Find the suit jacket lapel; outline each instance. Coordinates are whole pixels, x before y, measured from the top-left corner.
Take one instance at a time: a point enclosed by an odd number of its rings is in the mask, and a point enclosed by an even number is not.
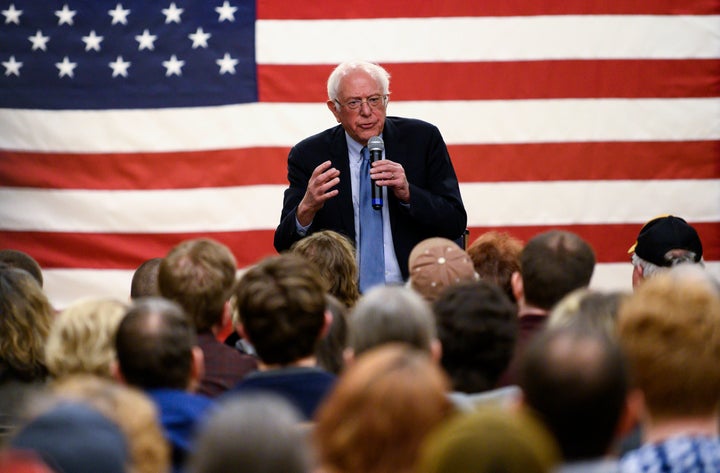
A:
[[[344,130],[341,125],[334,130],[331,145],[331,159],[333,167],[339,170],[340,174],[340,182],[338,186],[339,194],[333,199],[337,199],[339,227],[344,229],[346,234],[352,238],[354,243],[355,237],[354,214],[352,200],[352,193],[350,168],[348,156],[348,149]]]

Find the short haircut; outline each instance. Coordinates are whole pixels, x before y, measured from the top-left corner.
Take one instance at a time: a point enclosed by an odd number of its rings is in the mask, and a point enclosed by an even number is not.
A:
[[[41,288],[44,284],[42,270],[38,262],[29,254],[16,249],[2,249],[0,252],[0,262],[4,263],[8,266],[24,270],[30,274],[39,284]]]
[[[144,298],[133,304],[119,325],[116,337],[116,350],[120,370],[127,383],[145,389],[168,388],[186,390],[191,378],[193,358],[192,351],[196,341],[195,332],[189,319],[178,304],[161,298]]]
[[[319,342],[315,351],[318,365],[327,371],[336,375],[340,374],[344,366],[344,351],[347,346],[348,330],[348,310],[346,306],[336,298],[327,294],[327,308],[332,315],[332,321],[326,334]]]
[[[431,351],[432,341],[437,338],[434,318],[431,307],[420,295],[410,288],[398,286],[380,286],[372,289],[362,297],[351,313],[349,320],[349,345],[357,356],[370,349],[386,343],[395,342],[401,342],[428,353]]]
[[[571,232],[558,230],[553,230],[537,235],[528,241],[520,255],[520,261],[525,300],[528,304],[542,309],[549,310],[567,294],[575,289],[589,285],[595,267],[595,256],[592,248],[587,242],[577,235]]]
[[[57,378],[75,374],[92,374],[108,378],[112,377],[112,365],[116,358],[114,342],[117,328],[127,309],[126,304],[118,300],[110,299],[84,299],[73,303],[56,316],[52,324],[46,344],[46,362],[51,374]]]
[[[325,284],[325,290],[337,298],[348,307],[352,307],[359,298],[358,279],[358,270],[354,246],[348,238],[336,232],[329,230],[325,230],[309,235],[293,244],[290,252],[304,256],[317,266],[320,275],[323,279]]]
[[[327,83],[328,100],[334,100],[338,99],[340,83],[345,76],[351,72],[357,70],[361,70],[365,72],[373,78],[381,88],[383,94],[389,94],[389,88],[390,74],[382,67],[377,64],[365,61],[359,61],[355,62],[345,62],[338,65],[329,76]]]
[[[716,284],[709,275],[696,265],[682,265],[645,281],[620,307],[618,333],[629,360],[633,382],[643,392],[648,410],[652,416],[670,417],[707,415],[714,412],[718,404],[720,388],[720,303]]]
[[[314,438],[321,468],[346,473],[387,472],[410,472],[417,459],[419,448],[426,435],[450,416],[454,409],[446,394],[447,380],[441,369],[424,353],[402,344],[390,344],[365,353],[354,362],[339,379],[334,389],[321,407],[315,423]]]
[[[507,294],[511,301],[515,302],[515,297],[512,288],[511,277],[514,272],[520,271],[520,254],[523,248],[523,242],[507,233],[489,231],[484,233],[471,243],[467,250],[477,273],[481,279],[495,283]]]
[[[454,390],[467,393],[476,393],[493,389],[512,358],[518,333],[517,309],[500,288],[493,283],[481,280],[477,282],[464,283],[449,287],[440,296],[433,306],[437,324],[438,335],[443,347],[441,364],[452,380]]]
[[[575,327],[585,330],[597,330],[611,337],[615,337],[617,332],[617,320],[620,304],[629,294],[619,291],[602,292],[585,288],[580,288],[563,297],[553,308],[547,323],[547,327]]]
[[[238,314],[244,330],[263,363],[286,365],[313,354],[325,323],[325,315],[326,303],[323,283],[315,267],[302,257],[294,254],[284,254],[263,259],[244,273],[239,282],[236,295]]]
[[[0,365],[11,376],[26,381],[43,380],[47,374],[45,359],[45,345],[54,315],[54,311],[38,282],[26,271],[5,266],[0,266]]]
[[[234,256],[228,247],[212,239],[202,238],[182,242],[171,250],[161,262],[159,273],[159,285],[162,296],[179,303],[184,310],[192,319],[198,333],[209,332],[214,325],[221,323],[225,304],[229,299],[235,286],[237,265]]]
[[[143,297],[156,297],[160,296],[159,282],[158,278],[160,265],[163,258],[156,257],[144,261],[135,271],[132,278],[130,295],[131,299],[137,299]]]
[[[612,443],[624,407],[628,389],[628,379],[626,362],[618,344],[600,332],[582,331],[578,329],[561,328],[542,332],[531,341],[521,360],[518,378],[526,402],[541,418],[557,440],[566,461],[573,461],[596,458],[606,455]]]
[[[308,451],[302,431],[298,426],[300,415],[286,400],[266,393],[262,395],[249,394],[231,398],[220,404],[204,424],[196,439],[194,451],[188,465],[187,473],[226,473],[230,466],[233,471],[248,472],[265,472],[306,473],[311,471]]]

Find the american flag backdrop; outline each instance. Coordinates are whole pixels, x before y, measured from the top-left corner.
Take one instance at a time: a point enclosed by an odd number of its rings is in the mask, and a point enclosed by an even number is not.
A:
[[[631,268],[627,251],[644,221],[668,212],[685,218],[699,230],[710,270],[720,276],[720,0],[584,0],[576,3],[547,0],[428,1],[388,0],[309,1],[267,0],[0,0],[0,247],[20,249],[34,256],[44,268],[47,291],[56,307],[88,294],[128,297],[131,273],[143,260],[162,255],[183,239],[208,235],[230,246],[243,268],[274,252],[271,240],[280,215],[288,149],[299,140],[336,124],[326,107],[325,80],[336,63],[366,58],[384,65],[392,75],[388,114],[424,119],[438,125],[448,145],[468,213],[471,240],[489,229],[505,230],[524,240],[550,227],[576,231],[594,246],[599,262],[592,285],[601,288],[630,288]]]

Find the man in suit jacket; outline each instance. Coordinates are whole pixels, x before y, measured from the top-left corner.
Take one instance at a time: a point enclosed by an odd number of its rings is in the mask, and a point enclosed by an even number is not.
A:
[[[288,188],[285,192],[281,221],[275,232],[274,247],[281,252],[307,234],[326,229],[330,229],[348,236],[359,247],[357,237],[363,224],[359,217],[358,203],[361,150],[372,136],[381,136],[384,142],[384,159],[371,164],[370,176],[383,190],[383,241],[386,283],[398,283],[408,278],[408,256],[415,244],[429,237],[438,236],[454,239],[460,238],[466,227],[467,218],[460,194],[457,179],[446,146],[438,129],[431,124],[418,120],[386,116],[389,88],[389,75],[381,66],[366,62],[341,63],[328,78],[328,107],[340,125],[305,139],[291,149],[288,159]]]

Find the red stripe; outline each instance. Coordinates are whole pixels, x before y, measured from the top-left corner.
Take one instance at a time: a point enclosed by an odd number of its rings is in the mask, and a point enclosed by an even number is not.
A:
[[[720,13],[720,4],[715,0],[664,0],[642,1],[621,0],[598,2],[575,1],[571,2],[549,1],[497,0],[485,0],[481,2],[462,0],[438,0],[414,2],[411,9],[407,0],[353,0],[338,2],[289,2],[285,0],[257,0],[257,18],[262,19],[341,19],[364,18],[430,17],[498,16],[555,15],[572,15],[589,14],[608,15],[631,14],[666,15],[672,14],[695,15],[707,15]]]
[[[249,266],[265,256],[276,253],[272,246],[273,230],[240,232],[163,234],[104,234],[0,231],[0,247],[18,249],[32,255],[45,268],[133,269],[146,259],[163,256],[175,245],[185,239],[203,237],[213,238],[229,246],[233,251],[240,267]],[[488,227],[474,227],[470,229],[470,242],[487,230],[505,231],[524,241],[541,232],[553,228],[557,228],[575,232],[588,241],[595,250],[598,262],[621,262],[630,261],[626,251],[634,241],[642,225],[634,224],[587,225]],[[720,260],[720,223],[692,223],[700,235],[703,242],[706,260]]]
[[[490,100],[576,98],[667,98],[720,96],[720,60],[714,59],[682,60],[583,60],[527,61],[410,63],[383,64],[391,75],[391,100]],[[321,65],[261,65],[258,69],[259,97],[262,102],[323,102],[327,100],[326,81],[333,67]]]
[[[277,147],[195,152],[121,154],[42,154],[0,151],[0,186],[41,188],[113,190],[172,189],[272,184],[287,185],[286,173],[287,148]],[[622,142],[456,145],[449,148],[460,182],[552,181],[563,180],[720,179],[720,141],[698,141],[694,142]]]

